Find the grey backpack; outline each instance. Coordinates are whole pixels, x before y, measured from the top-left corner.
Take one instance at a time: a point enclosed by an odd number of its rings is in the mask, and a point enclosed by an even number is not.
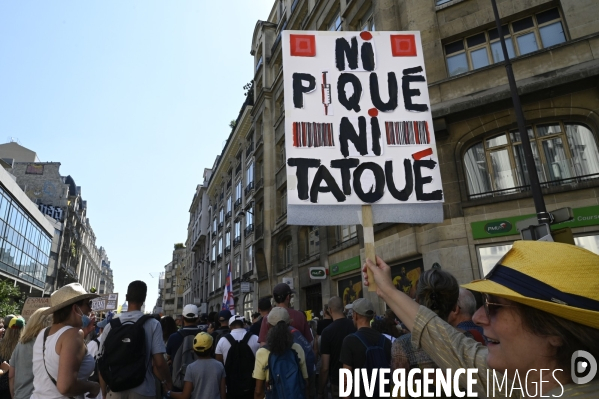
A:
[[[185,332],[189,334],[184,335],[183,341],[175,355],[172,362],[172,380],[173,386],[179,389],[183,389],[185,373],[186,373],[187,366],[194,362],[196,358],[193,348],[193,341],[197,333],[199,333],[199,329],[197,330],[185,330]],[[181,329],[178,333],[182,335]]]

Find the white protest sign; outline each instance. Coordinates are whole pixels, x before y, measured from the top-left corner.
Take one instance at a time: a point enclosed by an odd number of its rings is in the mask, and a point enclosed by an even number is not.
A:
[[[96,312],[113,310],[117,310],[118,298],[118,294],[105,294],[93,299],[92,302],[92,310]]]
[[[44,307],[50,307],[50,297],[28,297],[25,302],[21,314],[27,322],[29,318],[37,309]]]
[[[419,32],[353,32],[283,31],[283,51],[285,106],[285,135],[287,164],[288,224],[332,225],[360,223],[361,205],[372,205],[375,222],[442,222],[443,193]]]

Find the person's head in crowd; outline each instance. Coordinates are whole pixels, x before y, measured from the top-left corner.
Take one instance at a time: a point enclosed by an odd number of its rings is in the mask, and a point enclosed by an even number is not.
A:
[[[211,311],[208,315],[208,321],[209,323],[213,323],[213,322],[217,321],[217,317],[218,313],[214,311]]]
[[[386,334],[393,337],[395,333],[388,323],[385,321],[383,317],[379,316],[377,316],[372,320],[371,324],[371,328],[383,334]]]
[[[171,316],[164,316],[160,319],[160,323],[162,328],[163,342],[167,342],[169,338],[172,334],[177,332],[178,330],[176,323],[173,317]]]
[[[198,357],[203,358],[208,358],[212,356],[213,337],[208,333],[204,332],[200,332],[194,337],[193,344],[193,348],[194,352]]]
[[[459,295],[459,286],[455,277],[446,271],[439,269],[429,269],[420,275],[416,292],[416,301],[420,304],[430,309],[434,312],[442,319],[446,321],[450,313],[455,307],[457,303]]]
[[[206,313],[202,313],[199,318],[199,323],[204,325],[208,324],[208,314]]]
[[[21,316],[9,315],[4,318],[5,332],[4,336],[2,340],[0,340],[0,358],[7,360],[11,358],[12,353],[18,342],[22,329],[25,325],[25,321]]]
[[[281,306],[286,308],[290,308],[290,303],[293,292],[288,284],[284,283],[280,283],[275,286],[273,290],[273,297],[278,306]]]
[[[207,332],[211,334],[213,332],[220,327],[220,323],[215,321],[215,322],[210,323],[208,329],[207,327]]]
[[[353,303],[346,305],[346,309],[351,310],[352,314],[352,318],[354,325],[357,329],[364,327],[370,327],[370,323],[375,315],[375,311],[374,306],[371,301],[365,298],[357,298]]]
[[[37,338],[37,336],[42,329],[49,327],[52,323],[52,315],[43,314],[49,307],[43,307],[36,310],[29,318],[25,326],[21,331],[19,341],[20,343],[25,344]]]
[[[245,319],[243,316],[239,315],[234,315],[229,318],[228,324],[230,329],[232,330],[240,328],[244,328],[245,323]]]
[[[323,319],[328,319],[332,318],[331,314],[329,310],[329,305],[327,304],[325,304],[323,308],[322,314],[321,315]]]
[[[176,315],[175,320],[175,322],[178,328],[183,326],[183,320],[182,315]]]
[[[473,316],[477,309],[476,306],[476,300],[473,294],[468,290],[464,288],[460,287],[459,292],[459,298],[457,303],[453,310],[450,313],[447,319],[448,323],[455,327],[459,324],[465,321],[471,321]]]
[[[221,310],[218,315],[218,323],[219,321],[221,327],[225,327],[229,325],[229,319],[230,319],[232,315],[230,311],[226,309],[225,310]]]
[[[254,323],[258,321],[261,316],[262,315],[258,312],[254,312],[251,317],[252,317],[252,322]]]
[[[183,309],[182,315],[183,319],[183,325],[186,326],[193,326],[197,325],[199,314],[199,312],[197,306],[193,304],[187,304]]]
[[[258,305],[258,310],[260,314],[264,317],[264,316],[268,315],[268,314],[272,308],[271,298],[269,297],[264,297],[259,300]]]
[[[53,324],[63,324],[78,328],[85,328],[94,321],[88,316],[91,312],[91,299],[98,297],[98,294],[91,293],[87,293],[85,289],[78,283],[72,283],[62,287],[53,293],[50,298],[50,307],[44,311],[44,314],[53,314]]]
[[[268,332],[266,342],[266,347],[268,347],[271,353],[277,355],[281,354],[293,345],[293,337],[288,327],[291,322],[290,316],[286,309],[279,307],[275,307],[270,312],[267,320],[271,327]]]
[[[147,287],[146,283],[140,280],[137,280],[130,283],[127,290],[126,299],[128,303],[128,311],[131,312],[132,311],[141,310],[142,306],[146,299],[147,291]]]
[[[338,318],[343,317],[343,311],[344,311],[342,299],[338,296],[334,296],[329,299],[328,303],[327,310],[331,317],[335,319]]]
[[[571,356],[575,352],[583,349],[599,360],[599,281],[596,277],[599,256],[577,246],[552,242],[528,241],[516,241],[511,249],[484,279],[464,285],[465,288],[483,293],[485,302],[474,314],[473,321],[483,327],[489,350],[487,364],[494,369],[523,372],[542,363],[543,368],[562,369],[562,382],[571,382]],[[598,372],[593,380],[599,380]]]

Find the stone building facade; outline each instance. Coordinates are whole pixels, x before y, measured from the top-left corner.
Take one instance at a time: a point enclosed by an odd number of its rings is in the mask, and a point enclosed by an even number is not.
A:
[[[168,315],[175,318],[181,315],[184,305],[183,295],[187,288],[186,285],[187,280],[186,271],[189,267],[187,264],[189,257],[188,249],[183,243],[174,244],[174,249],[172,255],[172,261],[165,265],[164,272],[164,283],[161,295],[163,299],[163,315]]]
[[[66,284],[77,281],[87,290],[100,289],[102,272],[101,252],[96,243],[96,238],[87,215],[87,202],[81,197],[81,187],[77,186],[72,176],[61,176],[59,162],[39,162],[36,153],[15,143],[0,144],[0,158],[8,161],[4,168],[15,177],[17,183],[53,226],[54,232],[48,265],[48,271],[45,278],[45,292],[50,293]],[[111,270],[108,284],[113,287]]]
[[[520,237],[515,229],[515,222],[535,212],[531,196],[505,70],[490,2],[474,0],[325,0],[281,0],[275,2],[268,19],[257,22],[252,39],[251,53],[254,57],[254,102],[249,130],[264,143],[253,153],[256,178],[263,180],[262,187],[254,193],[255,222],[262,230],[254,238],[256,297],[267,295],[275,284],[291,279],[296,290],[294,307],[318,312],[331,295],[340,295],[347,301],[363,295],[359,267],[364,261],[362,230],[360,226],[288,226],[286,220],[286,185],[284,117],[281,34],[282,30],[419,30],[421,35],[445,200],[443,223],[418,225],[384,224],[375,226],[376,252],[390,264],[397,287],[410,293],[420,272],[437,263],[455,275],[461,283],[478,278]],[[595,17],[599,12],[599,3],[590,1],[502,0],[498,6],[519,91],[548,211],[567,206],[574,208],[575,218],[569,225],[577,245],[599,252],[599,191],[599,155],[597,143],[599,128],[599,23]],[[310,279],[309,267],[322,266],[328,269],[330,278],[319,280]],[[493,231],[493,223],[514,228]]]

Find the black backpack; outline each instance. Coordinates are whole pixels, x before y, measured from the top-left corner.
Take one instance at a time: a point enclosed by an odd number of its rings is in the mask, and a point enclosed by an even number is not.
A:
[[[225,363],[227,393],[236,396],[242,396],[254,392],[255,385],[255,381],[252,375],[255,364],[255,357],[253,352],[248,343],[249,340],[253,334],[247,331],[244,337],[241,341],[236,341],[230,333],[223,336],[223,338],[227,339],[231,345],[227,355],[227,359]]]
[[[94,358],[95,365],[93,373],[88,377],[88,381],[97,382],[99,382],[99,374],[97,357],[98,353],[97,352]],[[100,344],[98,339],[93,337],[92,341],[96,343],[98,347],[98,352],[100,348]]]
[[[365,369],[368,371],[368,376],[373,376],[372,372],[375,368],[379,370],[383,369],[389,369],[391,364],[390,353],[385,350],[385,343],[387,339],[383,334],[380,334],[377,344],[373,345],[369,345],[365,338],[358,332],[352,334],[359,339],[366,349],[365,353],[366,357]],[[379,398],[380,389],[379,386],[379,376],[377,373],[377,378],[372,388],[373,390],[371,394],[365,392],[366,396],[373,398]],[[386,392],[390,392],[390,386],[388,382],[383,390]]]
[[[103,351],[101,356],[98,360],[98,368],[107,386],[114,392],[119,392],[134,388],[142,384],[144,381],[150,362],[146,363],[146,342],[145,331],[143,326],[146,321],[153,317],[149,315],[143,315],[134,323],[128,323],[122,324],[120,319],[116,318],[110,321],[111,328],[107,336],[104,341]]]

